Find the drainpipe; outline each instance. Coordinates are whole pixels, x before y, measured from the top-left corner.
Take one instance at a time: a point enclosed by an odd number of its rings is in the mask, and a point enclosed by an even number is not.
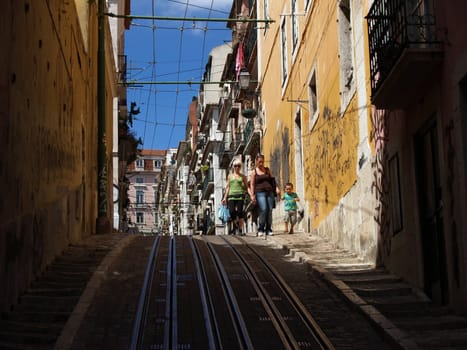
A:
[[[110,221],[108,217],[108,176],[107,153],[106,146],[107,142],[106,129],[106,113],[105,109],[106,99],[105,94],[106,90],[105,85],[105,19],[104,15],[105,5],[105,0],[98,0],[98,64],[97,68],[98,80],[97,88],[98,98],[98,182],[97,186],[98,196],[98,216],[96,222],[96,233],[102,234],[111,232]]]

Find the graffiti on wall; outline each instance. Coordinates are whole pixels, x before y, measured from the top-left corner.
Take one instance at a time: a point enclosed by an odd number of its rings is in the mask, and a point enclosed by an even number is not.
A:
[[[337,110],[332,110],[329,106],[325,106],[323,110],[321,123],[317,124],[309,134],[304,136],[304,168],[305,176],[308,180],[305,184],[305,191],[311,194],[310,199],[314,206],[314,216],[325,215],[327,211],[331,210],[349,189],[353,182],[353,175],[356,161],[355,150],[358,140],[357,123],[353,113],[349,113],[343,116]]]
[[[291,145],[289,128],[284,128],[280,136],[279,140],[279,144],[275,144],[273,147],[273,151],[270,155],[270,167],[273,174],[278,181],[278,185],[283,188],[286,182],[291,181],[290,176],[291,177],[289,160],[290,150]]]

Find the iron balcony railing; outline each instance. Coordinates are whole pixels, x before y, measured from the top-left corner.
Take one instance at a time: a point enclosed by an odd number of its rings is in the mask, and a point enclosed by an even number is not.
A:
[[[127,56],[125,55],[118,55],[118,82],[121,84],[125,84],[127,81]]]
[[[245,124],[245,126],[243,130],[243,138],[247,143],[249,139],[250,139],[254,131],[254,121],[255,120],[251,119]]]
[[[213,169],[211,168],[209,168],[206,173],[205,177],[204,178],[202,190],[203,194],[205,193],[208,188],[209,184],[213,183],[214,179],[213,173]]]
[[[250,23],[245,48],[245,52],[246,62],[249,63],[251,62],[255,47],[256,47],[257,39],[257,32],[253,25],[253,23]]]
[[[371,85],[372,92],[376,91],[387,77],[405,49],[410,48],[420,48],[429,49],[439,48],[441,43],[437,37],[434,9],[429,0],[420,0],[415,7],[410,8],[409,2],[405,0],[375,0],[367,16],[369,37]]]

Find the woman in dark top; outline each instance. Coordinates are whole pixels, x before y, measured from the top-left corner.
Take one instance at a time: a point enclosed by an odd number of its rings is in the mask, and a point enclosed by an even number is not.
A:
[[[263,234],[272,235],[272,211],[275,201],[274,194],[280,195],[280,188],[276,185],[275,180],[271,173],[270,169],[264,166],[264,155],[258,154],[256,158],[256,165],[254,170],[250,174],[250,194],[252,202],[257,204],[260,210],[258,230],[258,236],[262,236]]]

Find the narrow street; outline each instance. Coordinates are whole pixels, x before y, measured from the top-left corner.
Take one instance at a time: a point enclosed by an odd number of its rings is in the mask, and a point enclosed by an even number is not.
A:
[[[318,324],[335,349],[387,349],[464,348],[467,332],[467,319],[448,314],[419,296],[394,276],[370,269],[347,253],[332,248],[329,242],[298,233],[293,235],[279,234],[267,239],[244,235],[243,240],[274,266]],[[2,322],[0,344],[1,349],[129,349],[134,337],[135,320],[147,265],[155,236],[125,235],[96,236],[59,258],[48,270],[56,273],[51,276],[47,274],[34,285]],[[238,284],[247,281],[238,273],[239,263],[237,258],[231,258],[222,253],[226,272],[230,271],[230,280]],[[201,304],[195,305],[182,294],[180,300],[179,319],[190,318],[196,320],[196,316],[187,312],[187,307],[202,310]],[[68,273],[83,277],[87,286],[73,287],[75,283],[57,272],[60,266],[65,267],[68,260]],[[192,241],[220,244],[224,238],[195,236]],[[189,281],[194,282],[186,271],[180,270],[177,284],[183,291],[183,285]],[[214,288],[211,292],[217,308],[221,306],[218,302],[223,293]],[[199,325],[187,325],[186,331],[200,331]],[[153,314],[145,321],[149,324],[161,319]],[[220,326],[220,334],[227,337],[232,328],[224,330]],[[254,340],[256,327],[246,327]],[[190,237],[174,237],[181,242],[189,242]],[[98,264],[88,265],[90,256],[94,256]],[[229,319],[221,320],[222,312],[218,312],[219,326]],[[302,349],[314,348],[308,344],[300,342]],[[176,255],[182,265],[188,258]],[[228,241],[237,241],[236,237],[227,235]],[[165,305],[160,298],[154,297],[155,302]],[[452,336],[447,339],[443,334],[448,330]],[[370,300],[376,303],[379,298],[379,305],[370,306]],[[147,345],[145,349],[165,347]],[[206,348],[191,344],[190,348]],[[46,279],[50,282],[46,287],[43,283]],[[61,306],[68,299],[68,307]],[[247,292],[240,287],[240,294]],[[425,327],[417,327],[422,321]],[[149,327],[151,333],[157,329]],[[165,236],[166,243],[171,238]],[[164,272],[156,267],[158,273]],[[454,323],[457,331],[453,332]],[[400,301],[406,299],[405,305]],[[432,345],[425,344],[429,340]]]

